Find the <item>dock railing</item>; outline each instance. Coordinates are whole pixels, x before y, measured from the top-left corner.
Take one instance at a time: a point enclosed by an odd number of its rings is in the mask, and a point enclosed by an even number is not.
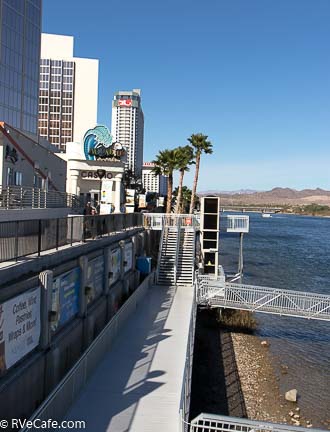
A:
[[[141,213],[133,213],[129,214],[116,214],[89,216],[71,216],[64,218],[24,220],[10,221],[0,221],[0,262],[12,261],[13,260],[35,254],[39,256],[42,252],[53,249],[79,242],[84,242],[112,234],[129,229],[143,226],[143,218]]]
[[[64,192],[52,190],[47,190],[31,187],[11,186],[1,187],[0,185],[0,210],[23,209],[31,208],[32,209],[59,208],[82,208],[83,204],[78,196]]]
[[[196,295],[198,304],[211,307],[226,308],[273,314],[287,316],[330,321],[330,296],[316,293],[306,292],[268,287],[226,282],[223,274],[216,279],[207,275],[197,275],[198,285]]]
[[[144,227],[148,229],[157,230],[161,230],[165,227],[176,227],[198,229],[199,227],[199,221],[195,214],[176,214],[154,213],[143,213],[144,223]]]
[[[255,420],[251,420],[226,416],[222,416],[214,414],[207,414],[203,413],[191,421],[190,426],[190,432],[236,432],[298,432],[317,431],[321,432],[321,429],[314,429],[283,424],[279,424]]]
[[[191,396],[192,368],[193,368],[194,341],[195,339],[195,334],[196,318],[197,308],[196,297],[197,283],[196,278],[194,284],[195,295],[193,300],[190,321],[185,363],[181,394],[180,406],[179,413],[179,417],[181,432],[188,432],[189,430],[190,400]]]
[[[249,216],[243,215],[227,215],[226,218],[227,224],[226,228],[227,232],[249,233]]]

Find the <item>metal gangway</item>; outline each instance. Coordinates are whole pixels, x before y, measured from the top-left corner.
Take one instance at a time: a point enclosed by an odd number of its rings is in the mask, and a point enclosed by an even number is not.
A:
[[[320,320],[330,321],[330,296],[314,293],[281,289],[269,287],[242,284],[229,282],[225,282],[223,270],[221,270],[219,278],[215,279],[207,275],[197,275],[198,284],[197,291],[197,304],[204,305],[214,308],[226,308],[259,312],[278,315]]]
[[[255,420],[251,420],[219,415],[202,413],[190,422],[190,432],[227,432],[231,431],[248,432],[294,432],[315,431],[318,429],[312,429],[303,427],[299,427],[285,424],[279,424]]]

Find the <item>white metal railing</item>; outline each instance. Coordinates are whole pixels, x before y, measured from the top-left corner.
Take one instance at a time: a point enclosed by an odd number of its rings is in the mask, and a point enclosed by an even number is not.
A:
[[[157,230],[161,230],[165,227],[176,227],[198,229],[199,227],[199,221],[195,214],[175,214],[153,213],[144,213],[144,224],[145,228],[150,229]]]
[[[222,278],[212,279],[203,275],[198,275],[198,281],[197,300],[199,304],[206,304],[212,307],[221,307],[259,312],[305,318],[330,321],[330,296],[314,293],[280,289],[275,288],[224,282]]]
[[[245,432],[296,432],[319,431],[321,429],[315,429],[282,424],[273,423],[256,420],[250,420],[232,417],[222,416],[211,414],[204,414],[204,412],[190,422],[190,432],[230,432],[234,431]]]
[[[179,414],[179,418],[180,422],[181,432],[188,432],[189,428],[189,423],[188,423],[190,411],[191,383],[192,375],[193,359],[194,349],[195,331],[196,319],[197,305],[196,300],[197,280],[195,279],[194,285],[195,294],[192,305],[191,316],[190,321],[188,338],[184,371],[182,385],[180,405]]]
[[[241,215],[227,215],[227,232],[231,232],[248,233],[249,231],[249,216]]]
[[[218,271],[218,278],[215,278],[214,275],[200,274],[196,272],[195,280],[198,280],[198,286],[196,290],[196,300],[198,304],[209,304],[211,299],[215,296],[224,296],[225,279],[225,275],[222,266],[219,266]]]
[[[50,208],[74,208],[83,207],[79,197],[75,195],[53,190],[46,190],[38,188],[15,186],[0,187],[0,209],[22,209],[31,208],[35,209]]]

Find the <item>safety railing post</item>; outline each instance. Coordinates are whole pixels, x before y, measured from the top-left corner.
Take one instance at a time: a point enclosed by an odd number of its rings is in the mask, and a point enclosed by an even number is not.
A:
[[[56,221],[56,250],[58,250],[59,240],[59,218],[57,218]]]
[[[20,207],[22,210],[23,206],[23,189],[21,186],[20,191]]]
[[[40,256],[41,250],[42,228],[42,222],[39,218],[38,223],[38,256]]]
[[[16,221],[15,228],[15,251],[14,253],[15,259],[17,262],[18,256],[18,241],[19,225],[19,221]]]
[[[10,188],[8,185],[7,190],[7,204],[6,202],[7,206],[6,205],[7,209],[7,211],[10,207]]]
[[[86,219],[87,219],[84,215],[82,218],[82,242],[86,243]]]
[[[73,241],[73,229],[74,217],[71,217],[71,221],[70,234],[70,244],[72,247]]]

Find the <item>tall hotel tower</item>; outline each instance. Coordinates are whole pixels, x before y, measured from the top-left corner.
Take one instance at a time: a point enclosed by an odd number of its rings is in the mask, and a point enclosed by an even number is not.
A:
[[[59,148],[62,152],[66,152],[66,142],[81,142],[86,131],[96,125],[97,120],[98,74],[99,61],[95,59],[90,59],[73,57],[74,40],[72,36],[49,34],[42,33],[41,41],[40,80],[39,103],[39,131],[40,135]]]
[[[127,152],[127,157],[126,168],[130,169],[136,175],[141,177],[142,173],[143,157],[144,123],[144,117],[141,105],[141,89],[133,89],[133,91],[120,91],[115,94],[112,104],[112,134],[115,141],[118,142],[124,146]]]
[[[4,121],[22,131],[37,135],[38,109],[39,69],[40,53],[41,15],[41,0],[0,0],[0,121]]]

